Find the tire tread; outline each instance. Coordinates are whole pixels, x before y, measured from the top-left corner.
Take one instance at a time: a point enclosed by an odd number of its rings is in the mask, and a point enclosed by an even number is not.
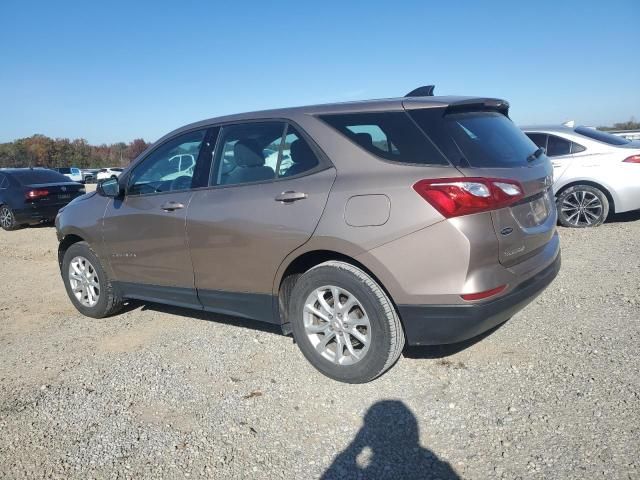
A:
[[[371,276],[359,268],[353,265],[342,261],[330,260],[317,265],[311,268],[308,272],[321,267],[330,267],[345,270],[362,282],[374,293],[383,309],[390,328],[390,343],[386,361],[380,370],[365,381],[371,381],[378,377],[388,370],[398,359],[405,345],[405,334],[399,317],[394,306],[385,292]]]

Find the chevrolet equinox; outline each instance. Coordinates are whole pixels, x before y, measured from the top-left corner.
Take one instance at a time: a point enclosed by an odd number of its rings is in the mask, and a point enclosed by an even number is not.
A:
[[[82,314],[97,318],[115,314],[129,298],[227,314],[280,325],[285,333],[290,333],[309,362],[322,373],[342,382],[363,383],[378,377],[395,363],[405,345],[429,345],[462,342],[502,323],[524,307],[552,281],[561,267],[552,184],[552,167],[546,155],[508,119],[508,102],[491,98],[432,96],[432,88],[422,87],[401,98],[282,109],[215,118],[188,125],[166,135],[141,154],[117,179],[109,179],[62,209],[56,219],[61,273],[70,299]]]

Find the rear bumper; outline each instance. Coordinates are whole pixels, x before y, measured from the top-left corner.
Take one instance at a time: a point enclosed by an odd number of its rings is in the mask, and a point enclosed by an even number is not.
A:
[[[32,205],[31,208],[27,208],[16,210],[14,212],[16,223],[21,224],[29,224],[38,223],[42,221],[54,220],[58,212],[64,205],[40,206]]]
[[[397,305],[404,328],[408,344],[413,345],[433,345],[455,343],[470,339],[506,321],[528,304],[548,286],[558,274],[561,263],[560,252],[550,265],[518,286],[507,294],[495,300],[483,303],[456,305]]]

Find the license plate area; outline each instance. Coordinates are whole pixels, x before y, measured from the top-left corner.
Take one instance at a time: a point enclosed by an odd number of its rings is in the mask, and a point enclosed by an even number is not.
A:
[[[71,198],[71,194],[58,194],[57,197],[57,199],[62,200],[70,199]]]
[[[526,229],[536,227],[543,224],[548,218],[551,212],[552,204],[550,197],[549,190],[542,195],[527,202],[511,207],[512,213],[519,226]]]

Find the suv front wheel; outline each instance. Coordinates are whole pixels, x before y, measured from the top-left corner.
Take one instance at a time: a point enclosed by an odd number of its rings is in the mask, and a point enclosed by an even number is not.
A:
[[[299,278],[292,292],[289,315],[295,340],[303,354],[314,367],[327,376],[336,380],[349,383],[363,383],[373,380],[391,367],[397,360],[404,346],[405,340],[404,332],[395,308],[384,291],[367,273],[348,263],[337,261],[329,261],[312,268]]]
[[[66,290],[73,304],[80,313],[93,318],[103,318],[117,313],[123,305],[123,300],[117,293],[102,266],[97,256],[86,242],[79,242],[70,246],[64,254],[61,271]]]

